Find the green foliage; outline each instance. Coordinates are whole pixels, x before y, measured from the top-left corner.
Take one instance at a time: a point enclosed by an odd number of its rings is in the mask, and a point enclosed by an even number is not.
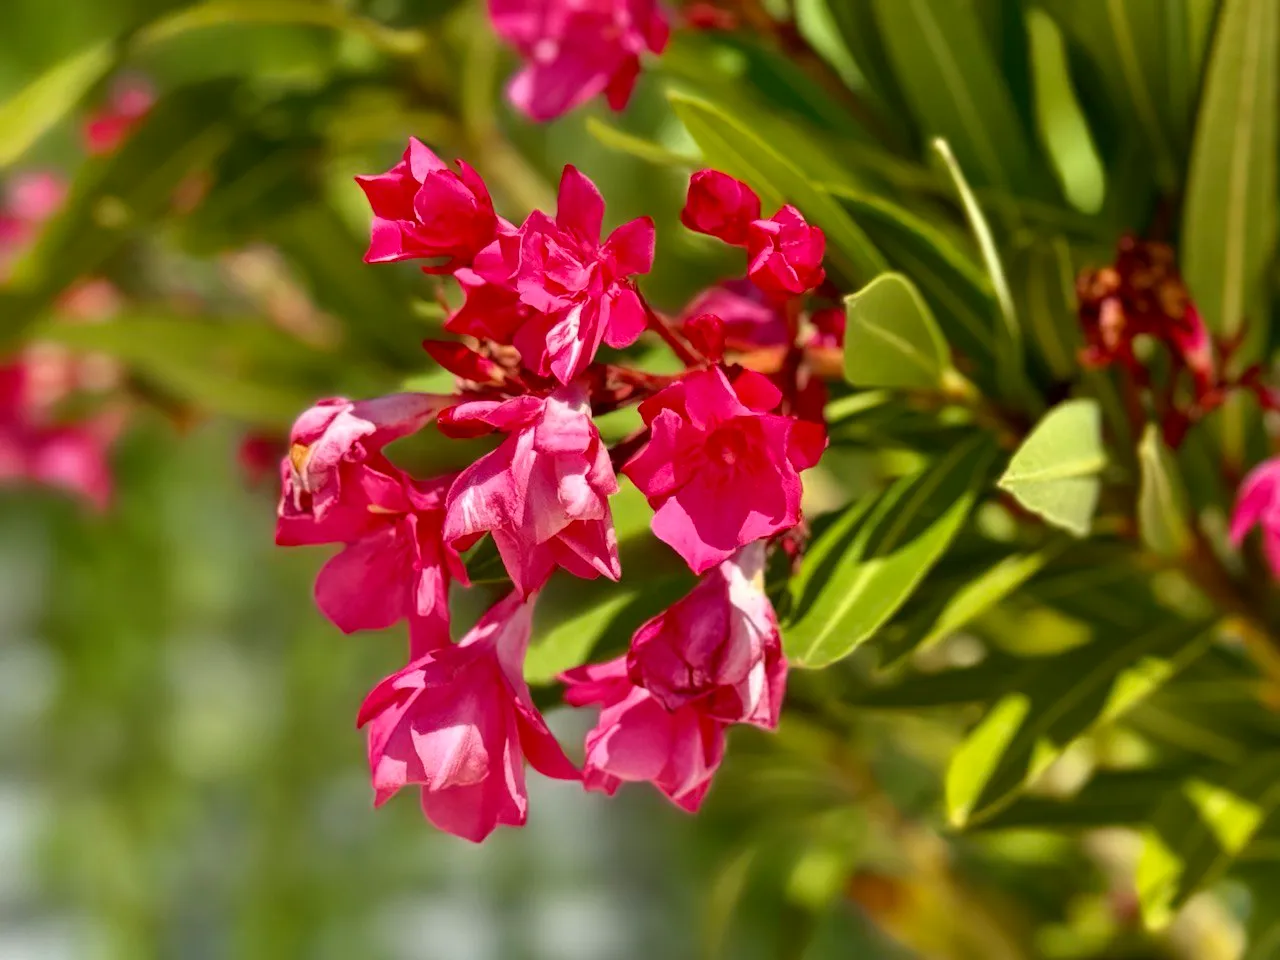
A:
[[[1107,462],[1102,440],[1099,408],[1095,402],[1084,399],[1068,401],[1054,408],[1039,422],[1014,454],[999,481],[1000,488],[1008,492],[1024,507],[1080,538],[1088,535],[1101,488],[1100,473]]]
[[[885,274],[846,299],[847,325],[845,340],[845,377],[851,384],[860,387],[939,389],[953,372],[950,368],[947,348],[932,313],[910,280],[900,274]]]

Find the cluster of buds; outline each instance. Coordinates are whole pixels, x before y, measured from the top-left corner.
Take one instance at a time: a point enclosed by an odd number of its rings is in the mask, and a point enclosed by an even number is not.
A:
[[[653,310],[634,283],[654,263],[655,229],[647,217],[623,224],[602,240],[604,201],[590,180],[571,166],[563,171],[555,216],[534,210],[518,228],[497,215],[481,177],[463,163],[450,167],[416,139],[391,171],[359,180],[375,215],[367,261],[425,260],[424,271],[452,276],[465,296],[445,326],[464,339],[426,342],[428,354],[457,377],[455,393],[322,400],[297,419],[281,469],[278,544],[342,543],[316,580],[320,611],[345,632],[409,623],[407,664],[376,687],[360,710],[378,804],[408,784],[419,786],[426,817],[441,829],[478,842],[499,825],[525,822],[524,759],[541,773],[611,793],[624,781],[649,781],[685,810],[697,809],[723,756],[726,729],[736,723],[776,727],[787,671],[774,610],[763,589],[767,550],[790,539],[801,522],[802,472],[816,464],[827,443],[819,409],[804,405],[803,363],[785,364],[768,375],[725,360],[729,347],[798,349],[804,300],[823,280],[824,235],[791,206],[766,219],[749,187],[711,170],[694,175],[683,221],[749,250],[747,278],[705,294],[676,328]],[[582,579],[623,577],[609,500],[619,489],[619,473],[639,489],[654,510],[651,528],[700,579],[692,592],[637,630],[627,655],[564,674],[568,704],[601,707],[580,768],[570,762],[534,706],[522,674],[537,596],[557,568]],[[411,476],[387,458],[386,444],[428,427],[454,439],[497,433],[499,444],[460,472],[423,479]],[[491,535],[512,587],[457,643],[450,638],[450,588],[469,584],[461,554]],[[660,337],[687,368],[679,376],[659,375],[597,358],[602,345],[625,349],[647,331]],[[644,425],[609,449],[592,417],[635,404]],[[839,339],[837,325],[814,320],[803,334],[829,348]],[[710,312],[714,303],[731,307],[726,318]]]

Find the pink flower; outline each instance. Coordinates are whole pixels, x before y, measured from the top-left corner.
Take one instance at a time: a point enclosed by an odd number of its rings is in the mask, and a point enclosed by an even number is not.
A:
[[[788,670],[783,656],[776,614],[763,591],[764,544],[757,540],[706,574],[692,592],[640,627],[634,635],[627,661],[630,680],[650,692],[669,712],[701,700],[703,712],[725,722],[750,722],[769,729],[776,728]]]
[[[652,523],[653,532],[682,556],[695,573],[701,574],[726,560],[742,546],[794,526],[800,519],[801,483],[799,472],[816,464],[826,444],[825,432],[820,425],[770,413],[781,400],[780,392],[765,376],[747,370],[731,383],[720,368],[693,371],[641,404],[640,413],[652,431],[649,443],[622,468],[656,510]]]
[[[669,38],[669,25],[655,0],[489,0],[489,9],[495,32],[519,51],[526,64],[509,85],[508,95],[513,104],[532,119],[540,121],[552,119],[603,93],[613,109],[620,110],[627,104],[640,70],[640,54],[646,50],[661,54]]]
[[[477,426],[510,433],[500,446],[461,472],[448,492],[443,536],[461,548],[490,531],[518,592],[527,597],[543,585],[557,565],[584,579],[602,575],[617,580],[621,572],[608,497],[619,489],[609,456],[591,419],[586,390],[574,384],[543,398],[524,396],[504,401],[476,401],[455,407],[442,416],[441,429],[474,431]]]
[[[423,268],[428,273],[447,273],[472,261],[478,251],[494,240],[499,222],[485,184],[477,172],[460,160],[457,174],[416,138],[411,138],[401,161],[385,174],[355,177],[374,213],[370,244],[364,259],[369,264],[420,258],[449,258],[444,264]]]
[[[681,221],[688,229],[715,237],[726,243],[737,246],[746,246],[749,225],[761,217],[761,202],[759,196],[745,183],[716,170],[704,169],[693,174],[690,181],[686,202],[680,214]]]
[[[124,78],[115,84],[107,103],[89,117],[84,126],[83,133],[87,152],[94,156],[113,152],[123,143],[154,105],[155,96],[150,84],[140,78]]]
[[[819,310],[813,313],[811,322],[814,329],[807,344],[810,348],[829,349],[838,349],[843,348],[847,322],[847,312],[842,308],[831,307]]]
[[[800,295],[819,286],[825,278],[822,263],[825,251],[825,235],[820,228],[809,225],[795,207],[788,205],[780,209],[771,219],[754,221],[749,227],[747,239],[750,278],[761,290],[774,295]]]
[[[428,820],[440,829],[475,842],[483,841],[498,824],[523,825],[527,817],[524,759],[545,776],[569,780],[580,778],[533,704],[522,674],[531,627],[532,605],[513,594],[498,602],[457,645],[447,645],[422,655],[372,689],[359,711],[358,726],[368,726],[368,753],[377,806],[408,784],[421,785],[421,805]]]
[[[689,704],[669,712],[649,691],[634,685],[627,677],[626,657],[620,657],[608,663],[582,667],[563,674],[566,703],[579,707],[599,703],[602,708],[597,725],[587,734],[583,781],[585,787],[612,795],[623,782],[651,782],[679,807],[693,813],[699,808],[709,790],[712,778],[723,757],[725,723]]]
[[[1238,546],[1253,526],[1261,527],[1264,554],[1275,578],[1280,580],[1280,458],[1273,458],[1254,468],[1245,478],[1239,490],[1230,528],[1231,541]]]
[[[112,487],[108,450],[119,426],[114,417],[101,416],[73,424],[58,423],[52,416],[54,404],[73,388],[74,371],[59,357],[50,358],[48,362],[31,357],[0,366],[0,483],[24,482],[60,489],[80,496],[97,509],[105,509],[110,500]]]
[[[16,175],[5,186],[3,203],[0,207],[0,280],[3,280],[10,264],[34,240],[41,225],[58,212],[64,202],[68,188],[65,179],[46,170]]]
[[[413,393],[402,393],[353,402],[342,397],[319,400],[296,420],[291,432],[283,488],[282,511],[308,514],[319,521],[337,503],[341,490],[342,472],[337,469],[343,462],[360,463],[392,441],[416,432],[428,423],[441,408],[456,400],[452,397]]]
[[[503,234],[477,256],[472,269],[458,271],[457,277],[467,294],[467,302],[446,325],[452,331],[516,345],[526,366],[540,375],[554,375],[562,384],[574,381],[591,363],[602,341],[618,348],[634,343],[646,326],[646,312],[628,277],[651,270],[654,253],[654,223],[642,217],[619,226],[602,245],[600,239],[605,204],[593,183],[572,166],[566,166],[561,179],[556,220],[539,211],[532,213],[518,231]]]
[[[747,351],[761,347],[783,346],[790,342],[790,333],[785,316],[775,303],[768,302],[758,287],[745,278],[721,284],[703,291],[688,305],[683,315],[685,324],[701,315],[710,314],[719,317],[724,325],[726,347],[732,350]]]

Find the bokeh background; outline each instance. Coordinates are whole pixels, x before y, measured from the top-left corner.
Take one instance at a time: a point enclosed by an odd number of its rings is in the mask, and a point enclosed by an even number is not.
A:
[[[21,255],[0,305],[10,350],[17,329],[124,357],[128,367],[93,404],[109,407],[125,424],[111,451],[115,492],[105,512],[57,491],[9,487],[0,492],[0,959],[179,958],[510,960],[945,958],[1231,958],[1240,950],[1240,924],[1230,894],[1196,903],[1167,936],[1145,937],[1124,879],[1134,857],[1132,837],[1099,833],[1084,843],[1018,833],[956,841],[938,826],[936,763],[958,739],[954,724],[791,714],[777,737],[737,729],[707,811],[691,819],[642,786],[611,800],[531,776],[531,823],[474,846],[430,829],[407,794],[374,813],[355,711],[367,688],[400,664],[399,634],[342,637],[311,605],[311,581],[327,550],[278,551],[272,543],[276,489],[271,464],[294,413],[319,396],[439,382],[416,344],[443,316],[432,287],[415,269],[361,265],[367,210],[350,176],[389,168],[411,133],[478,167],[508,218],[550,204],[560,166],[572,161],[600,184],[612,224],[646,213],[659,219],[659,259],[646,292],[668,311],[730,269],[718,252],[674,227],[684,177],[602,144],[600,120],[676,154],[692,147],[662,100],[661,86],[693,77],[732,93],[734,71],[785,98],[795,80],[741,49],[681,37],[620,122],[596,105],[542,128],[516,121],[500,98],[512,63],[487,30],[480,3],[434,0],[179,2],[172,0],[4,0],[0,8],[0,101],[63,68],[23,109],[0,112],[0,154],[20,140],[33,146],[5,159],[4,178],[48,170],[74,184],[67,204],[80,213]],[[107,157],[89,157],[83,128],[127,83],[141,83],[155,99],[146,120]],[[1064,106],[1059,154],[1082,207],[1100,201],[1095,158],[1071,138],[1079,119]],[[63,294],[88,278],[110,282],[114,334],[71,321]],[[568,743],[580,739],[587,718],[552,708],[547,718]],[[853,456],[836,466],[846,494],[871,479]],[[75,66],[123,54],[128,58],[86,82]],[[533,650],[544,671],[565,652]],[[839,669],[797,683],[838,683]]]

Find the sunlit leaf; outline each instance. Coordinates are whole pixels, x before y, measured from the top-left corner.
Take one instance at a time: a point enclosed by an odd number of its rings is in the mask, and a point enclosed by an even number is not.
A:
[[[66,117],[89,91],[111,68],[114,58],[113,44],[103,41],[94,44],[55,65],[0,105],[0,170],[14,163],[45,133]]]
[[[931,312],[912,283],[903,274],[883,274],[858,292],[846,298],[847,323],[844,350],[844,375],[853,386],[934,389],[940,388],[947,375],[957,376],[950,368],[947,345]]]
[[[1067,401],[1054,408],[1040,421],[1015,453],[998,484],[1017,499],[1021,505],[1080,538],[1088,534],[1100,491],[1100,472],[1107,461],[1102,441],[1099,408],[1094,400],[1081,399]]]
[[[1146,429],[1139,447],[1140,477],[1139,497],[1137,506],[1139,530],[1145,544],[1156,554],[1167,557],[1179,557],[1190,548],[1191,532],[1188,524],[1186,495],[1177,471],[1177,464],[1161,437],[1159,427],[1151,423]]]

